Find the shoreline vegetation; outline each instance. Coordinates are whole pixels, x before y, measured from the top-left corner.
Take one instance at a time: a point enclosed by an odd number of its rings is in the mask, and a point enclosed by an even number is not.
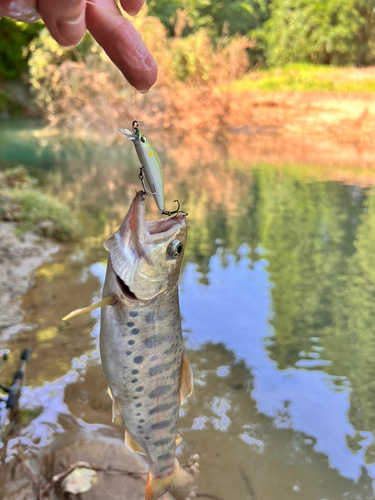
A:
[[[39,190],[37,186],[37,180],[29,176],[26,169],[22,166],[13,168],[0,172],[0,221],[15,223],[16,231],[19,235],[29,230],[33,231],[37,235],[43,237],[51,238],[57,241],[73,241],[77,239],[79,231],[79,223],[76,216],[67,204]]]
[[[22,57],[15,58],[20,68],[22,60],[26,66],[17,72],[8,60],[7,72],[0,73],[3,83],[0,90],[0,116],[40,116],[47,119],[51,125],[73,129],[85,128],[105,133],[120,124],[131,122],[135,117],[150,130],[165,131],[180,136],[201,132],[213,136],[234,132],[290,135],[291,131],[307,134],[341,135],[343,141],[371,142],[375,134],[375,110],[373,102],[375,85],[375,42],[371,33],[365,36],[361,31],[365,22],[368,30],[375,24],[375,16],[369,5],[361,10],[358,1],[346,0],[337,12],[333,1],[324,2],[324,9],[318,0],[306,7],[303,2],[296,2],[292,18],[288,22],[286,0],[278,0],[269,5],[267,1],[250,0],[232,5],[233,12],[222,12],[210,2],[195,2],[193,7],[191,0],[176,0],[166,5],[151,1],[132,21],[158,62],[159,74],[157,85],[144,96],[134,92],[102,50],[88,33],[77,47],[63,48],[54,41],[41,23],[30,34],[22,23],[14,23],[23,35]],[[16,102],[9,75],[14,78],[14,85],[28,90],[29,98],[25,94]],[[274,35],[274,30],[281,30],[277,44]],[[311,30],[315,26],[316,39],[312,38]]]

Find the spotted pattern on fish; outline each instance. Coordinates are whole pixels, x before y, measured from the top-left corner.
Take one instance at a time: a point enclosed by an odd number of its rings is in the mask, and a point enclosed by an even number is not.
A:
[[[150,310],[148,302],[134,310],[120,304],[118,308],[102,308],[102,318],[111,324],[111,333],[103,347],[101,334],[101,350],[108,349],[106,357],[110,364],[103,368],[113,395],[121,395],[119,410],[127,429],[137,443],[146,451],[153,473],[158,474],[166,473],[174,467],[176,441],[180,399],[179,395],[182,358],[184,352],[181,328],[179,318],[178,290],[176,286],[171,295],[159,299],[156,307]],[[120,379],[115,366],[123,366]],[[126,356],[129,346],[131,346],[132,355]],[[118,332],[118,338],[113,337],[114,331]]]
[[[162,404],[155,407],[150,410],[149,409],[149,414],[152,415],[156,413],[164,412],[174,407],[176,405],[173,403],[165,403],[167,404]],[[178,408],[177,405],[176,407]]]
[[[162,364],[159,364],[152,367],[150,369],[148,373],[149,376],[152,377],[159,375],[164,372],[170,369],[172,365],[172,363],[166,363]]]
[[[157,347],[165,343],[170,342],[175,338],[171,335],[163,335],[157,334],[152,336],[145,339],[144,342],[145,347],[146,347],[150,349]]]
[[[157,430],[164,429],[171,426],[173,422],[171,421],[173,420],[168,420],[159,422],[156,423],[151,425],[151,429],[153,430]]]
[[[171,393],[172,385],[168,385],[164,386],[160,386],[155,389],[149,393],[149,397],[152,398],[157,398],[160,396]]]
[[[171,465],[169,465],[159,468],[159,474],[162,474],[167,471],[171,469]]]
[[[166,445],[170,443],[170,438],[164,438],[154,442],[153,444],[158,447]],[[173,444],[174,446],[174,443]]]

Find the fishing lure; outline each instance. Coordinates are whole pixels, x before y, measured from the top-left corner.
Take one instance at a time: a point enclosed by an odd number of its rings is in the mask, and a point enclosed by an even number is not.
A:
[[[165,210],[164,193],[164,183],[161,162],[154,148],[145,136],[139,129],[139,125],[137,121],[133,121],[132,126],[132,131],[125,129],[118,129],[122,133],[133,142],[140,162],[140,172],[139,176],[142,182],[143,188],[147,194],[153,195],[157,206],[163,214]],[[148,188],[146,187],[144,179],[146,180]]]
[[[157,206],[161,213],[169,216],[178,214],[187,215],[187,213],[180,211],[180,204],[178,200],[174,200],[178,205],[178,209],[172,212],[165,210],[164,191],[164,183],[161,162],[155,150],[144,134],[140,131],[138,122],[135,120],[132,124],[132,131],[125,129],[118,129],[122,133],[133,142],[140,162],[140,172],[139,177],[142,183],[144,191],[148,194],[153,196]]]

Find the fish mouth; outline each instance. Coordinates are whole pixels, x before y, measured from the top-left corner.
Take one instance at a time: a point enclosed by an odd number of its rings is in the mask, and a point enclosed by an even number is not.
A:
[[[144,191],[138,191],[125,218],[125,219],[118,232],[124,250],[128,249],[133,252],[135,257],[142,257],[146,254],[147,247],[168,241],[176,234],[183,230],[186,224],[186,216],[179,214],[173,217],[150,221],[146,221],[145,216],[145,211],[144,202],[146,195]]]

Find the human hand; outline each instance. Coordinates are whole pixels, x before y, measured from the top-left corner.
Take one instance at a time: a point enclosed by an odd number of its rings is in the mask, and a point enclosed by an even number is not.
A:
[[[135,28],[121,13],[114,0],[0,0],[0,16],[10,17],[20,21],[33,22],[41,18],[53,37],[60,45],[67,46],[77,45],[84,35],[86,30],[88,30],[133,87],[142,93],[146,92],[155,83],[157,76],[157,67],[155,62]],[[143,5],[145,0],[120,0],[121,6],[128,14],[133,15],[137,14]]]

